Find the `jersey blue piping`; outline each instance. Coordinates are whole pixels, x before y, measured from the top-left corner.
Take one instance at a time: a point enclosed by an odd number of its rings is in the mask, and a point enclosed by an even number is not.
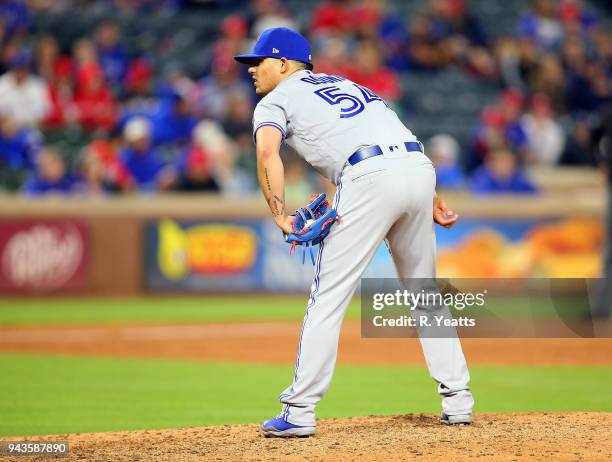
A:
[[[277,128],[280,132],[281,130],[283,141],[286,137],[286,133],[282,126],[274,122],[263,122],[256,126],[256,127],[253,132],[253,138],[256,143],[256,134],[257,130],[263,126],[271,126]]]

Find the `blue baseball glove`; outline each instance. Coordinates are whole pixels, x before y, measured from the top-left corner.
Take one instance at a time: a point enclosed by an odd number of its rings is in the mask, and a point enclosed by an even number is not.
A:
[[[296,216],[293,227],[293,232],[284,236],[287,243],[291,244],[290,254],[292,254],[297,246],[303,246],[302,259],[303,264],[305,259],[306,248],[309,248],[311,258],[313,265],[315,262],[314,255],[312,251],[312,246],[320,244],[330,232],[332,226],[339,218],[336,210],[330,207],[325,194],[321,194],[313,196],[313,200],[308,205],[297,210],[292,216]]]

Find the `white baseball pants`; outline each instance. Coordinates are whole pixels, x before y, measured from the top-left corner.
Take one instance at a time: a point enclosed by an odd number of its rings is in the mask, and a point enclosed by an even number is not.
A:
[[[333,204],[341,216],[341,221],[335,224],[330,234],[319,248],[316,263],[316,270],[299,340],[294,377],[291,385],[281,393],[280,400],[283,404],[282,417],[296,425],[315,425],[315,406],[322,398],[330,384],[336,361],[340,328],[347,307],[366,268],[384,239],[387,239],[399,278],[435,278],[436,243],[432,217],[435,186],[435,171],[429,159],[420,152],[396,153],[367,158],[353,166],[346,165],[339,180]],[[420,340],[430,374],[439,385],[438,392],[443,396],[442,405],[443,411],[450,415],[471,413],[474,401],[468,387],[469,375],[459,338],[426,338],[420,334]]]

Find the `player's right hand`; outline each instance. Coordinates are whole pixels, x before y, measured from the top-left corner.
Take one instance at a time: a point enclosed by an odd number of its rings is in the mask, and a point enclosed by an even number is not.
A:
[[[294,231],[295,216],[283,214],[273,218],[277,225],[282,231],[285,235],[290,234]]]
[[[438,197],[434,198],[433,218],[434,222],[446,228],[451,228],[455,224],[459,217],[459,215],[454,212],[446,206],[445,200]]]

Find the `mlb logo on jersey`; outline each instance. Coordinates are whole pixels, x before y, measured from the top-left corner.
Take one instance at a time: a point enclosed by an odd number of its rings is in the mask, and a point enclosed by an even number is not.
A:
[[[272,53],[274,54],[278,54],[279,52],[280,51],[276,48],[272,48]]]

